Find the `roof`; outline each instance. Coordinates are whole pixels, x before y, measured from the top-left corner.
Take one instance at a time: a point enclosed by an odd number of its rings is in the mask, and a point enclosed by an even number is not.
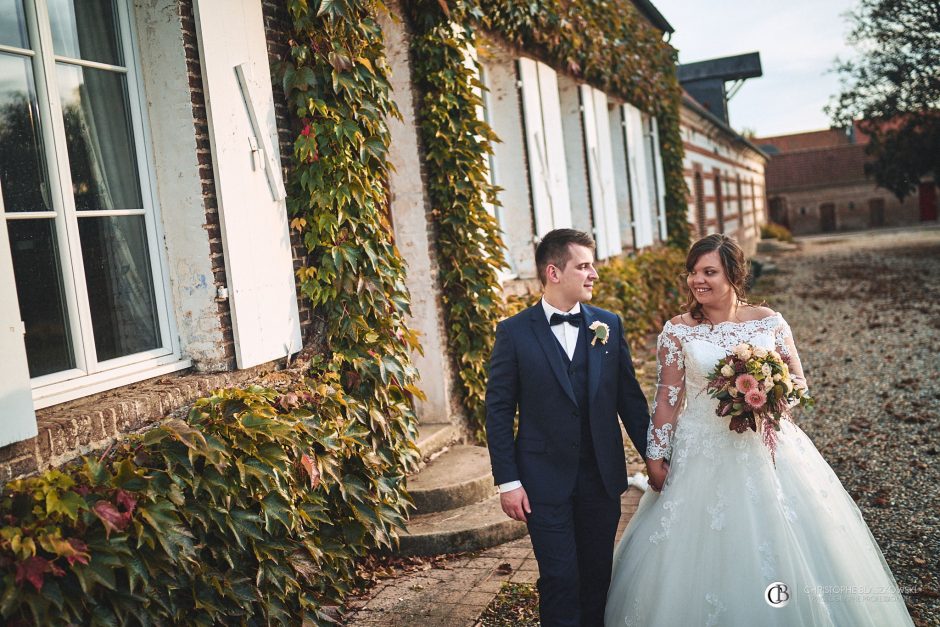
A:
[[[861,131],[856,123],[854,129],[849,133],[845,129],[835,128],[774,136],[755,138],[755,142],[772,154],[783,153],[806,150],[810,150],[855,144],[867,144],[869,140],[868,135]]]
[[[765,158],[770,157],[767,153],[736,131],[721,119],[706,108],[683,90],[682,100],[682,104],[692,110],[697,114],[703,117],[727,134],[731,135],[733,140],[745,145]]]
[[[865,181],[864,164],[870,159],[865,153],[865,144],[848,144],[773,155],[765,167],[766,184],[768,193],[774,193],[788,189],[815,186],[835,185]]]
[[[656,28],[670,34],[676,31],[656,7],[648,0],[633,0],[633,3],[643,16]]]

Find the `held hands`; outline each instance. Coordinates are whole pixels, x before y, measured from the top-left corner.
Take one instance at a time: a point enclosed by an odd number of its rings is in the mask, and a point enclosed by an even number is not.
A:
[[[669,470],[669,465],[667,461],[663,459],[647,459],[646,464],[650,487],[657,492],[661,491],[667,478]]]
[[[524,487],[520,487],[510,491],[500,493],[500,501],[502,509],[510,518],[524,522],[527,520],[526,515],[532,512],[529,503]]]

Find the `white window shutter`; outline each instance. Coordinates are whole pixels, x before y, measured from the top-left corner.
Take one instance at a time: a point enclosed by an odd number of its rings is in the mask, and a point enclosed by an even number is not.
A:
[[[587,85],[580,86],[582,105],[591,200],[597,243],[598,258],[602,259],[619,254],[621,250],[621,244],[617,208],[609,118],[607,110],[607,98],[605,93]]]
[[[541,95],[542,111],[545,144],[551,187],[551,202],[554,228],[570,228],[572,224],[570,197],[568,183],[567,162],[565,153],[560,98],[556,72],[544,63],[537,62],[539,85]]]
[[[282,193],[281,166],[270,74],[261,4],[255,0],[197,0],[195,8],[220,217],[237,362],[241,369],[285,356],[301,349],[301,337],[286,206]],[[245,94],[236,75],[236,66],[241,66],[248,89]],[[254,110],[256,125],[252,124],[250,109]]]
[[[632,185],[631,190],[635,239],[634,247],[638,249],[651,246],[653,242],[652,229],[653,221],[650,214],[650,200],[653,190],[649,189],[645,155],[644,135],[641,112],[630,104],[624,104],[624,118],[627,124],[628,156]]]
[[[658,130],[658,122],[656,117],[652,117],[653,150],[654,150],[653,158],[656,170],[656,177],[658,197],[660,240],[665,241],[668,235],[667,230],[666,215],[664,174],[660,146],[660,140]]]
[[[535,222],[536,235],[540,237],[554,228],[551,191],[551,185],[542,119],[542,109],[537,62],[527,58],[519,58],[518,64],[521,87],[521,96],[525,128],[530,184]]]
[[[24,339],[25,331],[19,309],[6,221],[0,215],[0,302],[0,386],[0,447],[37,436],[37,427]],[[2,199],[0,195],[0,214],[3,210]]]

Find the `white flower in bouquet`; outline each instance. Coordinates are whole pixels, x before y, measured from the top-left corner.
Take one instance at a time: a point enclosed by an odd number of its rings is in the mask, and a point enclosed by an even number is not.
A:
[[[775,382],[777,382],[781,381],[783,377],[782,376],[781,374],[777,373],[778,374],[774,374],[773,377],[772,377]]]
[[[770,377],[772,373],[772,370],[770,365],[766,363],[765,363],[761,365],[761,371],[765,378],[766,377]]]
[[[721,369],[721,374],[725,377],[731,377],[734,375],[734,371],[733,367],[729,364],[725,364]]]
[[[761,359],[765,358],[769,354],[767,350],[763,348],[758,346],[759,347],[754,347],[753,352],[754,356]]]
[[[747,361],[751,358],[751,351],[749,346],[745,343],[741,343],[734,347],[733,351],[734,355],[740,359]]]
[[[772,379],[768,378],[767,378],[763,380],[763,386],[765,390],[769,390],[773,387],[774,383]]]

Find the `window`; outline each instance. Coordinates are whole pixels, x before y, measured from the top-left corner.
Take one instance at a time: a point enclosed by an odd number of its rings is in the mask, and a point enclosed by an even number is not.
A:
[[[467,64],[472,64],[471,69],[477,74],[480,85],[477,95],[481,98],[481,106],[477,115],[492,128],[493,106],[489,84],[489,76],[485,64],[478,60],[476,50],[471,50],[467,60]],[[487,155],[487,171],[490,183],[496,186],[500,186],[497,151],[495,149]],[[504,209],[501,205],[485,202],[486,209],[496,220],[503,235],[504,243],[507,243],[506,232],[506,221],[504,215]],[[504,261],[510,269],[500,269],[498,274],[501,281],[516,277],[518,273],[512,264],[512,260],[508,248],[504,248]]]
[[[177,360],[171,339],[147,160],[142,141],[144,130],[128,6],[120,0],[0,0],[0,186],[2,190],[2,216],[7,230],[20,315],[25,325],[25,345],[29,372],[38,405],[44,405],[38,399],[60,393],[65,382],[110,376],[133,365],[156,359]]]
[[[634,235],[634,248],[639,249],[650,246],[654,243],[653,231],[657,213],[656,188],[655,184],[656,174],[651,169],[654,165],[643,117],[643,112],[629,104],[622,105],[626,142],[627,160],[629,174]]]
[[[725,226],[724,223],[723,188],[723,181],[719,169],[713,169],[713,182],[717,220],[718,233],[724,233]]]
[[[571,213],[557,76],[554,70],[543,63],[526,58],[519,58],[518,63],[518,73],[521,85],[523,113],[530,184],[536,236],[541,237],[553,229],[571,227]]]
[[[696,170],[694,176],[694,187],[693,191],[694,195],[696,221],[697,223],[697,232],[699,237],[703,237],[707,235],[706,214],[704,196],[704,187],[703,176],[701,170]]]
[[[598,259],[603,259],[621,254],[620,229],[614,176],[611,134],[608,110],[608,100],[605,93],[584,83],[579,87],[580,101],[584,131],[584,152],[587,162],[588,180]]]

